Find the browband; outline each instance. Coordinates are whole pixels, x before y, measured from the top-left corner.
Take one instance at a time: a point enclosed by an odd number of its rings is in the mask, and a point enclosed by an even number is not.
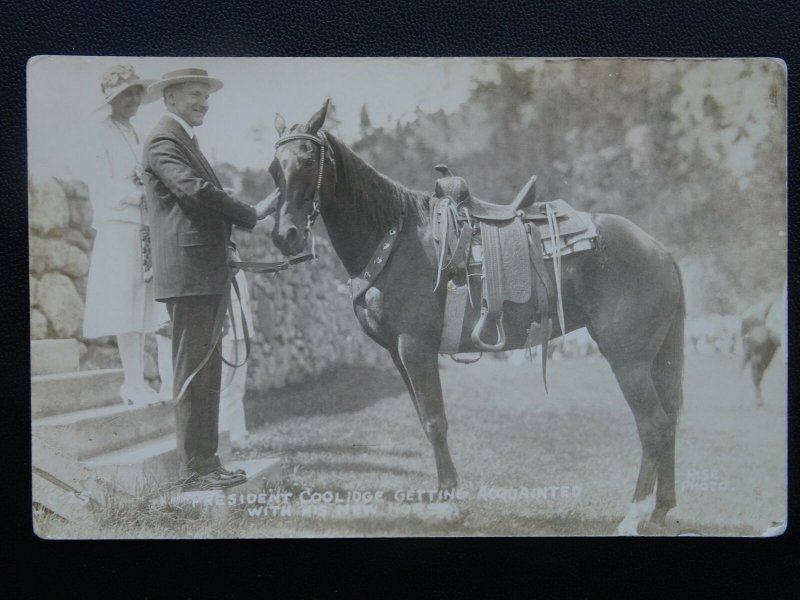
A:
[[[320,137],[317,137],[310,134],[302,133],[297,133],[288,135],[277,140],[275,144],[276,149],[281,145],[290,141],[299,139],[303,139],[311,141],[317,144],[322,146],[325,140],[324,133],[320,132]]]

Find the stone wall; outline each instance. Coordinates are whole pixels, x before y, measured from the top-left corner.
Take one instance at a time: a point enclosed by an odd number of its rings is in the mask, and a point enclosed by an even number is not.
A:
[[[248,274],[255,333],[252,337],[253,350],[248,373],[248,384],[262,390],[298,383],[341,365],[358,366],[369,365],[393,369],[388,353],[367,337],[358,324],[353,311],[347,282],[348,276],[327,239],[318,237],[316,247],[319,260],[306,262],[274,275]],[[235,238],[243,260],[279,261],[283,259],[274,248],[267,232],[258,228],[253,232],[236,231]]]
[[[342,365],[369,365],[388,368],[392,365],[387,353],[366,337],[354,317],[346,283],[347,275],[326,239],[320,239],[317,247],[320,260],[301,264],[276,276],[248,275],[254,324],[251,361],[248,365],[248,388],[263,390],[300,382]],[[80,341],[82,369],[112,368],[120,365],[115,339],[111,337],[92,340],[82,338],[83,309],[89,265],[95,234],[91,226],[92,210],[86,185],[79,181],[60,181],[52,179],[29,181],[29,214],[31,339],[76,338]],[[255,233],[238,231],[235,235],[243,257],[252,260],[280,260],[266,232],[257,229]],[[154,336],[148,336],[146,374],[149,379],[157,379]]]

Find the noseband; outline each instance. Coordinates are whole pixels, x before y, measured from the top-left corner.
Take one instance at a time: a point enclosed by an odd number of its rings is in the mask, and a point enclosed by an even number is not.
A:
[[[316,257],[315,250],[315,240],[312,230],[313,224],[320,213],[321,195],[321,185],[323,176],[327,143],[327,139],[324,131],[320,130],[316,136],[305,133],[298,133],[290,134],[279,139],[275,144],[276,151],[281,146],[291,141],[303,139],[310,141],[316,144],[320,147],[320,152],[319,167],[313,199],[312,210],[307,216],[306,230],[311,237],[312,243],[312,249],[311,254]]]

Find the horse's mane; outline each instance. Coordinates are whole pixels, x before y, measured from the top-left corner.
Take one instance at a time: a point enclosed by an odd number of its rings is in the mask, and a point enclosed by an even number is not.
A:
[[[333,151],[337,176],[337,197],[345,197],[350,205],[350,209],[365,216],[383,231],[400,220],[401,216],[425,220],[428,216],[430,194],[412,190],[384,175],[368,164],[351,150],[345,143],[328,133],[327,137]]]

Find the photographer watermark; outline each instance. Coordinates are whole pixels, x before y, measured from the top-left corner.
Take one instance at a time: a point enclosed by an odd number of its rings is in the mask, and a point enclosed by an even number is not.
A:
[[[720,473],[718,469],[703,469],[691,468],[687,470],[685,478],[681,487],[681,491],[698,492],[724,492],[729,491],[730,487],[729,483]]]

